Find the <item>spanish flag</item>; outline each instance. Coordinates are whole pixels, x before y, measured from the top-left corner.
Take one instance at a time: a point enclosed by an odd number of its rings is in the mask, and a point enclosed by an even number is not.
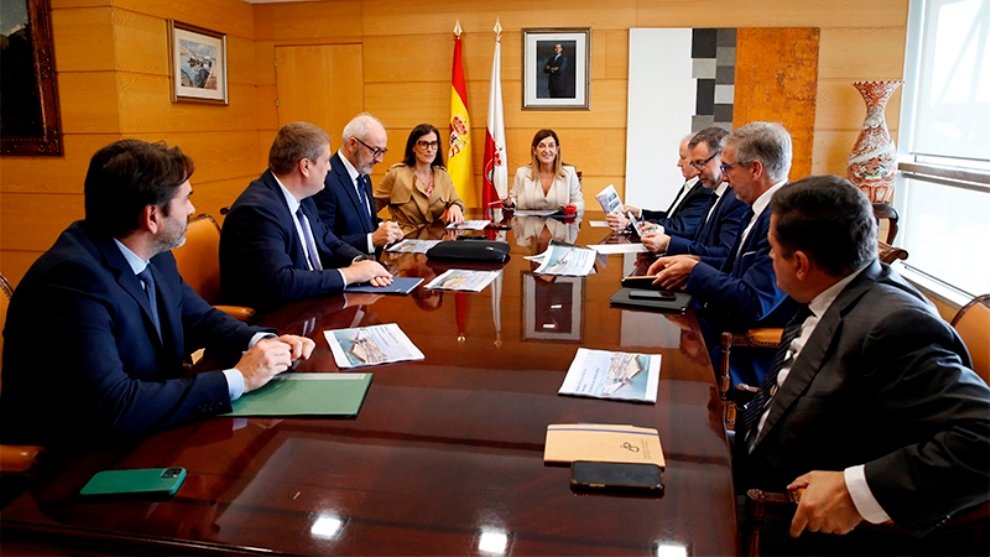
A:
[[[466,88],[462,59],[461,27],[458,20],[454,30],[454,46],[449,127],[449,145],[447,166],[455,187],[466,208],[477,207],[477,194],[473,185],[474,176],[472,166],[471,143],[471,125],[468,108]]]

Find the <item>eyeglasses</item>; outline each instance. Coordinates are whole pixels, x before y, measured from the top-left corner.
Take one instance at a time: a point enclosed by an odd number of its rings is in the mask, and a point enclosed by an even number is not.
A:
[[[416,143],[418,146],[424,149],[433,149],[438,148],[440,142],[436,140],[432,141],[418,140]]]
[[[724,163],[720,164],[720,169],[723,174],[728,172],[732,167],[743,165],[749,163],[738,161],[733,163]]]
[[[369,150],[372,154],[373,158],[382,157],[388,152],[388,148],[373,147],[369,145],[360,139],[356,137],[354,139]]]
[[[690,162],[689,165],[695,168],[700,170],[706,165],[713,159],[720,154],[720,152],[716,152],[706,159],[702,161],[695,160]]]

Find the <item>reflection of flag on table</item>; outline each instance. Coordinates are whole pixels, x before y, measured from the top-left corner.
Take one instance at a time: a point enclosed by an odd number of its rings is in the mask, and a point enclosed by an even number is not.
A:
[[[447,168],[457,192],[467,207],[476,206],[477,200],[472,186],[473,174],[471,154],[471,128],[467,102],[466,83],[463,68],[462,55],[461,28],[458,20],[454,30],[454,45],[449,128],[449,143]]]
[[[482,208],[488,208],[489,204],[506,196],[507,192],[507,157],[505,140],[504,113],[500,80],[500,51],[501,27],[498,21],[494,29],[496,36],[491,76],[486,135],[484,149]]]

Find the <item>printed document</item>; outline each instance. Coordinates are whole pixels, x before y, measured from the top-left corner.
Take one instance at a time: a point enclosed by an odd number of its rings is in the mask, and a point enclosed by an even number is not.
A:
[[[594,267],[596,252],[590,249],[573,246],[551,243],[546,251],[536,257],[540,265],[533,272],[539,274],[565,276],[588,276]]]
[[[449,230],[484,230],[491,222],[491,220],[466,220],[459,224],[450,224],[445,228]]]
[[[480,292],[498,276],[502,271],[476,271],[468,270],[450,269],[429,282],[424,288],[429,289],[463,291]]]
[[[337,365],[342,369],[404,361],[424,359],[424,355],[401,330],[396,323],[364,327],[330,330],[323,331],[328,342]]]
[[[595,196],[605,213],[622,213],[622,202],[613,184],[609,184]]]
[[[606,351],[579,348],[558,393],[572,395],[655,403],[657,397],[661,356],[653,355]]]
[[[385,251],[395,253],[426,253],[429,249],[438,244],[441,240],[425,240],[407,239],[399,242],[388,247]]]
[[[636,242],[634,243],[594,244],[587,246],[596,252],[603,255],[626,254],[633,254],[649,251],[642,242]]]

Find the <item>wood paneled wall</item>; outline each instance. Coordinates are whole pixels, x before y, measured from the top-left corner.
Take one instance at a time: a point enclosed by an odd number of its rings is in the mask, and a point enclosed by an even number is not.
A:
[[[3,158],[0,162],[0,269],[16,283],[30,264],[71,220],[82,216],[82,183],[89,157],[98,147],[123,136],[177,143],[197,161],[194,181],[196,209],[217,215],[265,165],[267,149],[277,127],[274,48],[279,45],[361,43],[364,55],[365,109],[381,117],[389,131],[391,151],[377,173],[398,160],[409,128],[426,120],[444,130],[448,118],[453,26],[458,17],[464,30],[464,59],[479,185],[495,18],[503,25],[502,72],[510,171],[526,161],[533,131],[550,126],[560,133],[565,158],[582,169],[586,199],[610,182],[623,190],[628,60],[628,29],[635,27],[820,27],[821,39],[812,172],[845,174],[845,161],[866,111],[850,81],[902,77],[908,0],[834,0],[818,3],[777,0],[614,0],[610,2],[573,0],[564,7],[517,0],[450,1],[446,0],[336,0],[250,5],[239,0],[53,0],[53,27],[66,150],[62,158]],[[521,111],[521,29],[532,27],[591,27],[591,109],[587,111]],[[168,17],[228,33],[230,107],[170,103],[168,92],[166,23]],[[896,135],[900,97],[899,91],[888,106],[888,124]],[[341,130],[328,130],[336,140]]]
[[[120,138],[136,138],[178,145],[195,160],[197,168],[193,180],[197,210],[216,214],[220,207],[230,203],[230,194],[244,188],[248,179],[261,171],[259,156],[253,7],[239,0],[210,1],[174,0],[155,2],[136,0],[52,0],[52,23],[65,146],[64,157],[3,157],[0,161],[0,268],[16,285],[29,266],[70,222],[83,216],[83,182],[90,157],[101,147]],[[172,103],[169,92],[167,18],[171,18],[227,33],[230,106]]]

